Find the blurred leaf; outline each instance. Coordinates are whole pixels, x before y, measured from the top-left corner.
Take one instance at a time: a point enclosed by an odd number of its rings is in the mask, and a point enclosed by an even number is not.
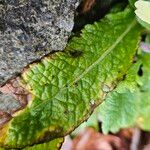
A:
[[[146,38],[145,42],[150,44],[150,33],[146,35]]]
[[[104,133],[108,133],[109,131],[114,132],[116,132],[120,130],[120,128],[130,127],[136,125],[140,126],[142,129],[150,131],[150,122],[148,118],[149,118],[150,114],[150,55],[148,54],[141,54],[139,59],[142,63],[143,66],[141,72],[142,70],[142,72],[139,78],[137,69],[140,63],[138,63],[132,67],[128,74],[128,75],[125,80],[121,82],[118,86],[113,92],[109,93],[105,101],[99,107],[100,114],[99,114],[101,118],[103,131]],[[129,80],[133,79],[133,83]],[[132,83],[131,85],[129,84]]]
[[[135,7],[138,9],[135,10],[136,16],[137,14],[137,19],[141,25],[148,29],[149,31],[150,29],[150,1],[146,1],[140,0],[135,3]]]
[[[140,95],[139,100],[140,98],[139,103],[140,103],[139,110],[139,114],[137,122],[140,127],[145,130],[150,131],[150,118],[149,120],[150,114],[150,54],[144,54],[146,55],[142,55],[141,57],[143,64],[142,71],[143,69],[143,76],[141,77],[142,85],[140,88]]]
[[[99,107],[99,115],[102,122],[102,128],[104,133],[108,133],[109,131],[114,132],[116,132],[120,130],[120,128],[125,128],[131,126],[135,123],[137,115],[136,113],[138,105],[138,95],[134,95],[133,92],[135,92],[138,79],[137,73],[140,65],[140,63],[137,63],[130,69],[124,81],[120,82],[120,83],[116,89],[113,92],[109,93],[105,101]]]

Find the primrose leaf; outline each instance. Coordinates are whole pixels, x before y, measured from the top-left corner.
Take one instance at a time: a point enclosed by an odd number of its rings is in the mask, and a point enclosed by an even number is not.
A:
[[[101,118],[102,124],[102,128],[104,133],[108,133],[109,131],[114,132],[118,132],[121,128],[125,128],[137,125],[141,127],[143,130],[147,130],[150,131],[150,122],[148,118],[149,118],[150,114],[150,100],[149,96],[150,90],[150,69],[149,71],[150,65],[150,55],[148,54],[141,54],[139,60],[140,61],[129,70],[128,75],[125,80],[121,82],[115,90],[108,94],[108,95],[105,101],[99,107],[99,117]],[[141,74],[139,78],[138,73],[138,69],[140,64],[142,64],[142,69],[143,75]],[[132,83],[131,81],[131,77],[133,81]],[[131,89],[133,88],[134,90]]]
[[[39,144],[29,147],[24,148],[23,150],[56,150],[60,149],[62,142],[64,141],[63,138],[58,138],[60,139],[55,139],[47,143]],[[0,148],[0,150],[5,150],[5,148]]]
[[[106,99],[99,107],[99,115],[100,119],[102,122],[102,127],[103,131],[105,134],[109,132],[109,131],[114,132],[116,132],[120,130],[120,128],[125,128],[131,126],[135,123],[136,117],[136,113],[138,105],[138,95],[136,95],[132,94],[136,91],[138,79],[137,74],[138,70],[140,66],[140,63],[136,63],[138,64],[133,65],[131,69],[128,71],[127,75],[124,80],[125,81],[120,82],[116,89],[107,95]]]
[[[23,150],[56,150],[60,149],[62,142],[64,141],[63,138],[58,138],[60,139],[55,139],[47,143],[39,144],[35,145],[31,147],[24,148]]]
[[[133,57],[136,51],[140,38],[141,28],[137,23],[133,11],[128,8],[122,12],[119,12],[115,14],[110,14],[100,21],[90,25],[85,26],[80,37],[75,37],[71,39],[66,49],[62,52],[57,52],[46,57],[39,62],[31,65],[25,70],[20,79],[20,83],[25,89],[31,93],[28,104],[24,109],[14,114],[12,119],[3,126],[0,135],[0,145],[4,147],[15,148],[23,148],[29,145],[32,145],[64,136],[74,130],[79,125],[88,118],[95,108],[97,106],[104,100],[107,93],[113,90],[127,72],[131,66],[133,61]]]

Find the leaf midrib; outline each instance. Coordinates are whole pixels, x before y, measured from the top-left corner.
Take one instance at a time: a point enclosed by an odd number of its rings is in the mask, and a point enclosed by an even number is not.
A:
[[[82,72],[82,74],[77,77],[71,84],[71,85],[77,82],[85,75],[97,65],[112,51],[122,40],[128,33],[136,24],[136,20],[134,19],[130,25],[128,27],[119,37],[114,44],[109,47],[98,59],[87,68]]]
[[[99,58],[88,67],[83,71],[81,75],[80,75],[73,81],[69,84],[70,85],[66,87],[66,85],[63,86],[56,95],[53,96],[53,98],[61,91],[67,88],[68,88],[78,81],[91,70],[97,65],[111,52],[122,40],[128,33],[136,24],[136,20],[134,19],[129,25],[126,29],[117,39],[114,43],[114,44],[109,47]],[[42,105],[50,101],[51,100],[47,100],[40,103],[40,104],[34,107],[32,107],[32,109],[34,108],[34,110],[41,106]],[[35,97],[37,95],[35,95],[32,93]]]

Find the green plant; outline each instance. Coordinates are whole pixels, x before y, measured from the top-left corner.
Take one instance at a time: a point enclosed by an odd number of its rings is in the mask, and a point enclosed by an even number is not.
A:
[[[147,119],[150,113],[149,109],[150,105],[148,99],[146,98],[149,94],[150,86],[150,71],[148,70],[150,62],[150,56],[141,52],[137,55],[136,53],[138,49],[143,29],[136,20],[133,8],[127,7],[126,9],[120,12],[113,12],[107,15],[102,19],[92,25],[86,25],[81,34],[80,37],[73,37],[69,42],[65,50],[61,52],[57,52],[44,58],[39,62],[31,65],[24,71],[18,80],[21,86],[25,88],[31,95],[29,102],[24,109],[16,113],[12,119],[3,126],[0,135],[0,146],[8,148],[24,148],[31,145],[35,145],[35,149],[37,149],[36,144],[51,141],[64,136],[72,131],[84,121],[87,120],[96,107],[98,107],[103,124],[103,130],[106,134],[109,130],[114,132],[124,127],[132,126],[136,124],[146,130],[150,130],[150,124],[148,119]],[[143,76],[139,77],[138,73],[141,68],[142,64]],[[137,57],[137,62],[133,64],[135,56]],[[49,143],[53,145],[53,141]],[[98,105],[102,103],[99,107]]]

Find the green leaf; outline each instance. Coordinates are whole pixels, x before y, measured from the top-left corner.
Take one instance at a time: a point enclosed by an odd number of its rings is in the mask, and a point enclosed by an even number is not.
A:
[[[121,82],[118,86],[113,92],[109,93],[105,101],[99,107],[99,115],[103,124],[102,125],[103,131],[104,133],[108,133],[109,131],[113,132],[117,132],[118,131],[122,128],[130,127],[136,125],[140,126],[143,130],[147,130],[150,131],[150,123],[149,119],[150,113],[150,95],[149,97],[150,89],[150,69],[149,71],[150,65],[150,55],[148,54],[141,54],[140,57],[140,61],[129,70],[128,75],[125,80]],[[138,69],[141,62],[143,66],[142,68],[143,72],[143,73],[142,77],[139,77],[137,73],[138,73]]]
[[[142,68],[143,72],[143,76],[141,78],[142,85],[140,87],[140,92],[139,103],[139,107],[137,123],[141,128],[145,130],[150,131],[150,122],[149,118],[150,114],[150,54],[143,54],[141,57],[142,63],[143,61],[143,66]]]
[[[51,141],[47,143],[40,144],[32,146],[33,147],[28,147],[22,150],[56,150],[60,149],[60,147],[63,141],[64,141],[63,138],[58,138],[60,139],[56,139]]]
[[[141,59],[143,64],[142,71],[143,69],[143,74],[141,78],[141,83],[142,83],[140,87],[139,86],[139,91],[137,91],[133,94],[138,95],[138,99],[139,101],[138,106],[139,104],[138,108],[137,115],[138,116],[136,121],[137,125],[141,127],[143,130],[150,131],[150,123],[149,119],[150,113],[150,95],[149,97],[150,91],[150,68],[149,70],[150,66],[150,54],[142,54]]]
[[[90,116],[95,107],[103,101],[107,93],[114,89],[114,88],[127,72],[133,61],[133,57],[136,51],[140,38],[141,27],[136,22],[133,11],[128,8],[125,11],[114,14],[107,15],[104,19],[91,25],[87,25],[82,31],[81,37],[74,37],[69,43],[66,49],[62,52],[55,53],[41,60],[41,62],[30,65],[28,69],[21,75],[21,83],[32,95],[26,108],[14,114],[13,119],[8,122],[1,130],[0,145],[12,148],[22,148],[33,144],[55,139],[56,138],[64,136],[70,132]]]
[[[24,148],[23,150],[59,150],[64,140],[63,138],[58,138],[60,139],[55,139],[47,143],[39,144],[29,147]],[[0,150],[7,150],[4,148],[0,148]]]
[[[137,74],[140,64],[141,63],[137,63],[130,69],[125,78],[124,81],[120,82],[116,89],[113,92],[109,93],[105,101],[99,107],[99,115],[102,122],[102,127],[103,131],[105,134],[109,132],[109,131],[114,132],[116,132],[120,130],[120,128],[125,128],[131,126],[135,123],[136,119],[136,113],[138,105],[138,95],[132,94],[135,92],[138,79]]]
[[[126,128],[131,126],[134,124],[136,116],[137,107],[136,102],[137,104],[137,97],[135,97],[132,93],[128,91],[127,93],[112,93],[102,105],[100,109],[100,115],[103,123],[102,126],[103,132],[106,134],[110,131],[114,133],[119,131],[121,127],[122,128]]]

